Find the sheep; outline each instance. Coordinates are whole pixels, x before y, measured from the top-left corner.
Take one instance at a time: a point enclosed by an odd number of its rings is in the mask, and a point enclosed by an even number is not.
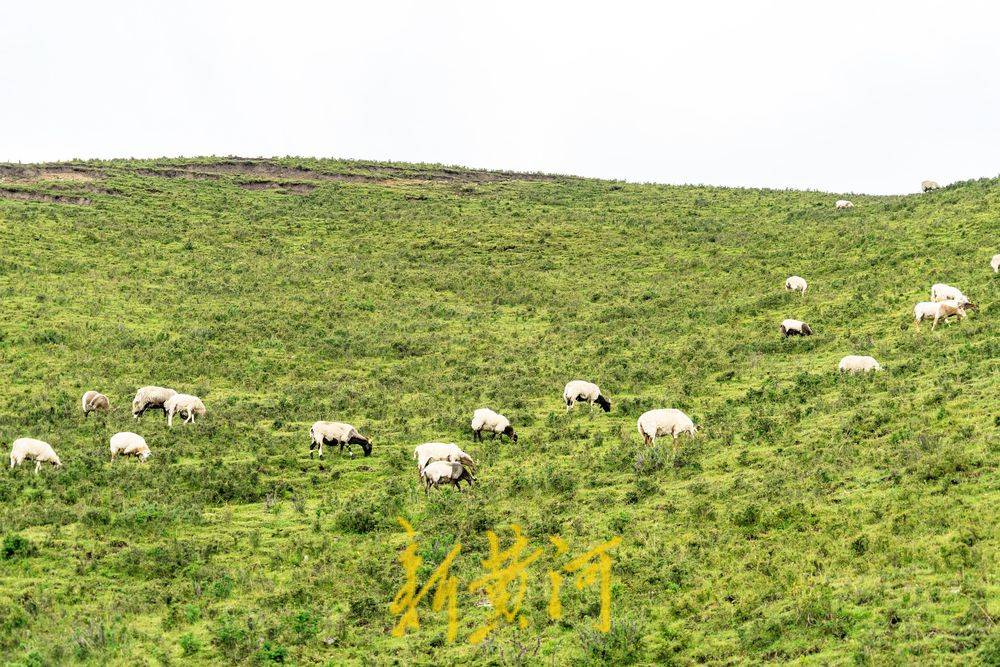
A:
[[[444,484],[450,483],[461,491],[460,481],[466,481],[470,487],[474,480],[470,473],[461,463],[448,461],[433,461],[421,470],[421,476],[425,484],[425,496],[432,486],[436,488]]]
[[[155,386],[146,386],[138,389],[132,403],[132,413],[134,418],[138,421],[145,411],[150,409],[161,410],[166,414],[165,402],[171,397],[177,394],[176,390]]]
[[[575,402],[580,402],[585,401],[589,403],[592,411],[594,403],[599,405],[605,412],[610,412],[611,408],[611,403],[606,397],[602,395],[599,386],[593,383],[581,380],[574,380],[566,384],[564,391],[564,399],[566,403],[567,412],[572,408]]]
[[[673,450],[676,455],[677,441],[680,434],[687,433],[693,438],[697,432],[697,428],[686,414],[679,410],[672,409],[655,409],[642,414],[637,421],[638,429],[644,440],[644,444],[649,445],[654,444],[656,436],[671,435],[673,439]]]
[[[115,458],[120,454],[124,456],[136,456],[141,462],[145,462],[152,454],[143,437],[133,432],[118,432],[110,438],[110,443],[111,461],[114,462]]]
[[[1000,273],[1000,254],[995,254],[992,258],[990,265],[994,272],[995,273]]]
[[[504,416],[499,414],[488,408],[481,408],[474,411],[473,417],[471,423],[474,440],[482,441],[482,434],[483,430],[493,433],[493,439],[499,434],[502,442],[502,435],[507,435],[512,442],[517,443],[518,437],[509,420]]]
[[[835,204],[835,209],[849,209],[854,207],[854,205],[851,201],[847,200],[838,200]]]
[[[42,463],[49,463],[58,468],[62,466],[60,459],[50,444],[36,439],[28,438],[19,438],[13,442],[10,457],[10,468],[20,465],[25,460],[32,460],[36,461],[35,474],[39,473]]]
[[[967,301],[946,300],[938,302],[921,302],[917,303],[914,309],[915,324],[919,327],[920,322],[924,319],[929,319],[933,318],[934,322],[932,326],[932,330],[936,329],[936,325],[940,319],[944,319],[946,323],[950,323],[949,318],[954,316],[960,321],[966,317],[966,310],[971,310],[977,307]]]
[[[314,451],[318,450],[319,458],[323,458],[323,448],[325,444],[339,445],[341,454],[346,446],[350,457],[354,456],[351,445],[356,444],[361,445],[365,456],[370,456],[372,449],[370,440],[360,435],[356,428],[349,424],[337,422],[316,421],[310,429],[310,458],[312,458]]]
[[[85,393],[82,398],[82,406],[86,419],[92,411],[109,411],[110,407],[109,399],[103,394],[94,390],[90,390]]]
[[[195,415],[204,416],[206,413],[206,409],[202,401],[198,397],[188,394],[182,394],[174,393],[163,403],[163,408],[167,416],[168,427],[172,427],[172,417],[177,414],[184,418],[184,423],[194,423]]]
[[[801,321],[793,319],[784,319],[779,328],[779,329],[782,334],[786,338],[793,335],[808,336],[813,335],[813,332],[809,325]]]
[[[852,373],[874,371],[882,371],[881,365],[871,356],[849,355],[842,358],[839,364],[839,371]]]
[[[934,181],[929,180],[925,180],[921,182],[921,187],[923,192],[926,192],[939,189],[939,184]]]
[[[931,289],[931,301],[942,301],[947,300],[968,301],[967,297],[957,288],[945,284],[939,283],[933,285]]]
[[[808,286],[806,280],[799,276],[789,276],[785,282],[785,289],[789,291],[800,291],[803,297],[806,292]]]
[[[462,463],[466,468],[474,469],[475,465],[473,459],[456,445],[451,443],[426,443],[416,447],[413,454],[413,458],[418,461],[418,472],[423,470],[429,462],[438,461],[445,461]]]

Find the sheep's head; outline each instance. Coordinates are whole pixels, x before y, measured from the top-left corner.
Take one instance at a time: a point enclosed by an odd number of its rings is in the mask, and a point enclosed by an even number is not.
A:
[[[602,395],[599,395],[595,402],[606,412],[610,412],[611,408],[611,403],[607,398]]]
[[[54,455],[50,462],[55,468],[60,468],[63,466],[62,465],[61,461],[57,455]]]
[[[138,416],[142,406],[138,400],[133,400],[132,405],[132,412],[133,416],[137,417]]]
[[[959,308],[963,310],[977,310],[978,306],[968,301],[969,300],[965,300],[959,304]]]
[[[369,441],[365,441],[360,443],[361,446],[366,457],[371,455],[372,450],[372,446]]]
[[[503,434],[507,435],[512,441],[516,443],[518,441],[518,437],[511,425],[509,425],[503,430]]]

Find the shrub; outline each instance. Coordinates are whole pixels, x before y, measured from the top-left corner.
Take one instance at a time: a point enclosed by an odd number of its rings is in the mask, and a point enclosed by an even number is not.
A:
[[[33,543],[23,536],[16,534],[11,534],[4,537],[2,548],[0,551],[4,560],[13,560],[19,558],[27,558],[36,555],[37,551],[37,547]]]

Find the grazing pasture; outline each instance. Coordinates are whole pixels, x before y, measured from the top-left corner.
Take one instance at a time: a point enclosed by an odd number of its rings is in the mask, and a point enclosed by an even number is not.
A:
[[[268,161],[205,158],[0,167],[0,443],[30,436],[52,444],[64,465],[2,469],[0,482],[0,664],[269,664],[670,664],[750,662],[996,664],[1000,661],[1000,334],[1000,282],[988,264],[999,248],[1000,182],[986,178],[908,197],[849,196],[857,206],[846,213],[829,205],[840,193],[654,185],[416,165],[299,159]],[[490,613],[481,592],[459,588],[459,641],[447,643],[445,614],[421,605],[421,628],[396,639],[389,605],[405,578],[397,557],[407,542],[397,515],[417,529],[422,581],[459,541],[463,548],[451,571],[465,584],[482,576],[489,529],[506,542],[515,523],[537,548],[559,534],[576,554],[620,535],[613,554],[612,631],[598,633],[599,592],[564,585],[562,620],[549,620],[546,568],[532,566],[522,629],[504,625],[476,646],[467,637]],[[424,490],[411,452],[423,442],[455,442],[475,459],[475,485]],[[957,284],[980,308],[959,324],[916,330],[912,310],[934,283]],[[201,397],[208,414],[169,430],[159,410],[133,420],[131,398],[147,384]],[[372,444],[372,456],[310,455],[309,426],[319,419],[353,424]],[[698,426],[697,435],[644,446],[635,420],[661,406],[682,409]],[[514,424],[519,439],[473,441],[469,418],[481,406],[493,406]],[[612,409],[564,408],[563,386],[576,377],[598,383]],[[155,456],[109,461],[108,438],[121,430],[141,434]],[[883,373],[838,374],[837,361],[850,354],[874,356]],[[792,315],[809,323],[817,334],[784,340],[775,324]],[[80,396],[95,387],[108,396],[111,410],[84,417]],[[805,295],[782,288],[792,274],[809,279]]]

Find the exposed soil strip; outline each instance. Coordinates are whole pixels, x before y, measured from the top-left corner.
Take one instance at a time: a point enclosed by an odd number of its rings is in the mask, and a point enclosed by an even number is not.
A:
[[[0,181],[36,182],[41,181],[57,181],[90,182],[104,177],[103,173],[96,169],[84,166],[51,164],[31,165],[0,164]]]
[[[68,195],[56,195],[3,188],[0,188],[0,198],[13,200],[44,203],[52,203],[82,205],[89,205],[93,202],[88,197]]]
[[[305,194],[311,192],[316,189],[316,185],[311,183],[297,182],[259,181],[248,181],[239,183],[238,186],[244,189],[257,191],[262,190],[273,190]]]

